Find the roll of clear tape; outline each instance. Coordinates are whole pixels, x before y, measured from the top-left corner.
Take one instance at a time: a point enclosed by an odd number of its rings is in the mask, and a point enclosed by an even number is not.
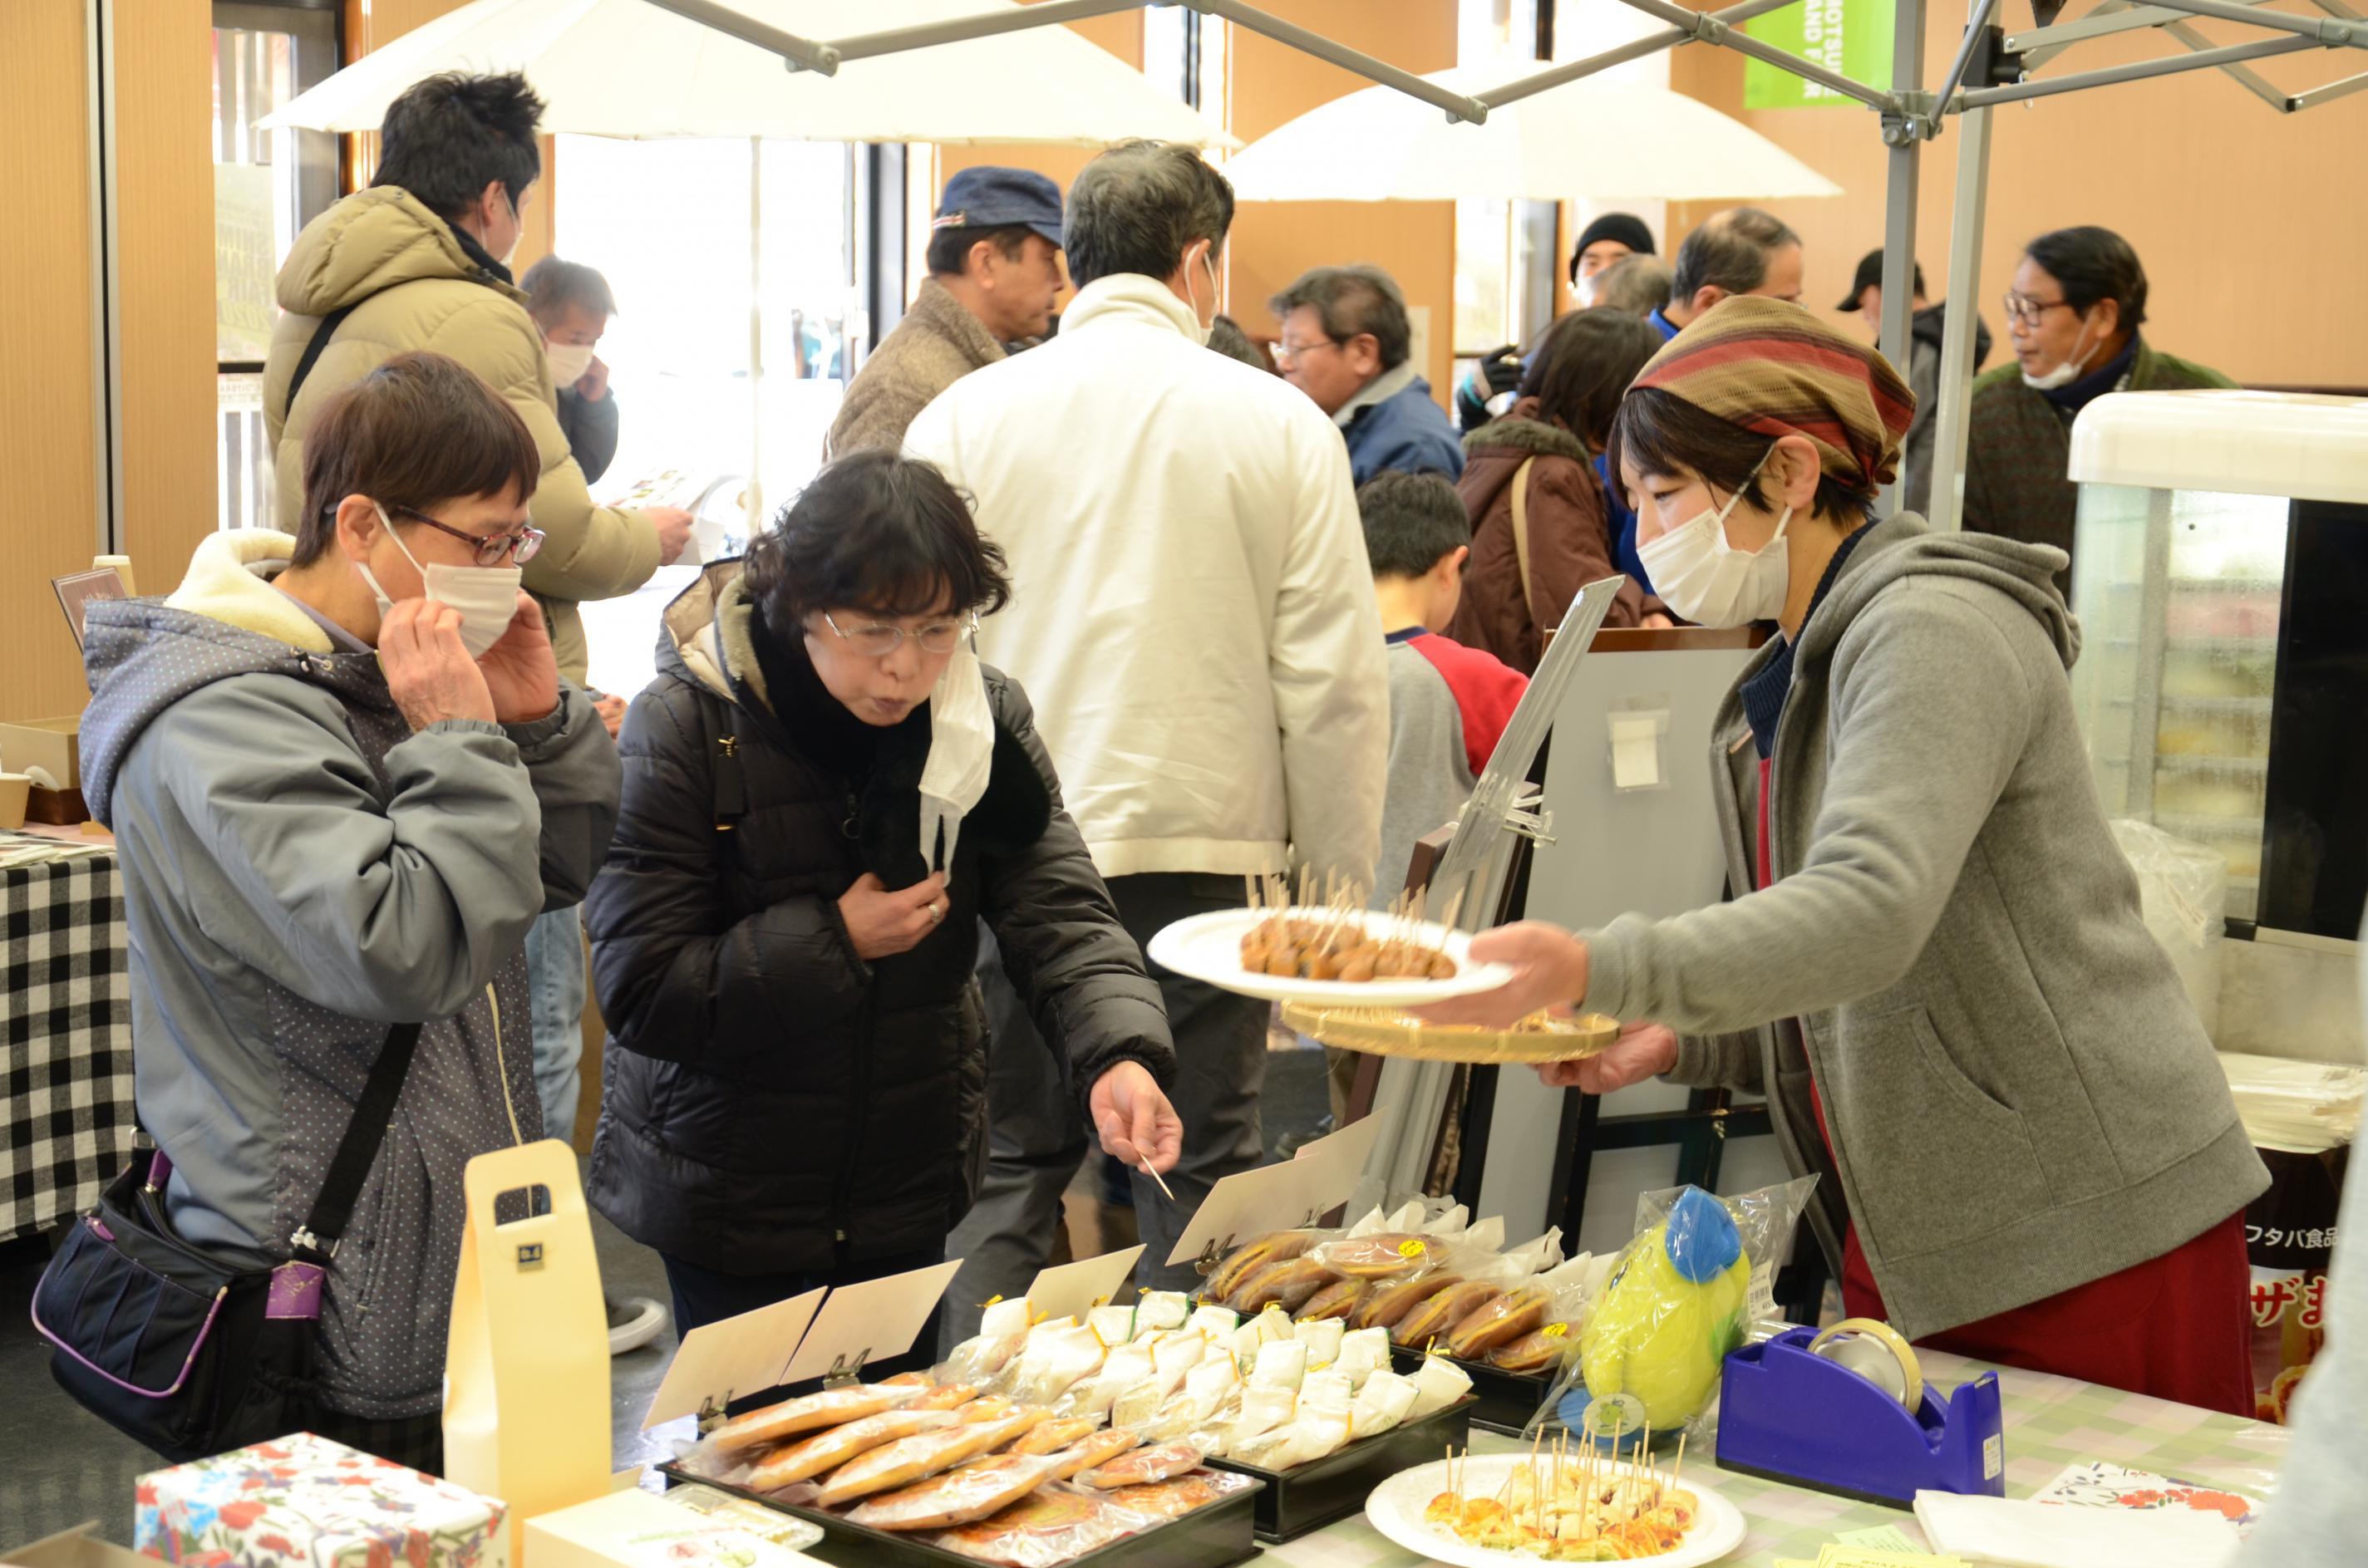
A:
[[[1811,1343],[1808,1353],[1839,1363],[1894,1394],[1910,1413],[1920,1409],[1924,1385],[1920,1365],[1913,1346],[1884,1321],[1850,1317],[1822,1331]]]

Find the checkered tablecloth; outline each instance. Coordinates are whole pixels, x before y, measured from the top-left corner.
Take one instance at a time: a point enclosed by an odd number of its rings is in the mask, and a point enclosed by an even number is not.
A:
[[[2287,1446],[2286,1429],[2054,1376],[1998,1368],[2001,1384],[2009,1496],[2027,1496],[2044,1487],[2069,1464],[2102,1460],[2262,1497],[2271,1490]],[[1781,1558],[1816,1560],[1819,1546],[1839,1531],[1892,1524],[1921,1546],[1925,1540],[1912,1515],[1706,1467],[1699,1471],[1690,1447],[1685,1474],[1734,1503],[1745,1516],[1749,1532],[1728,1563],[1762,1566]],[[1415,1568],[1429,1560],[1388,1541],[1360,1515],[1289,1545],[1268,1548],[1265,1561],[1283,1568]],[[1941,1352],[1918,1352],[1927,1380],[1947,1389],[1987,1369],[1987,1365]],[[1475,1432],[1473,1446],[1480,1453],[1515,1451],[1521,1444]]]
[[[127,936],[118,862],[112,853],[0,869],[0,1241],[51,1227],[90,1208],[131,1156],[134,1121]]]

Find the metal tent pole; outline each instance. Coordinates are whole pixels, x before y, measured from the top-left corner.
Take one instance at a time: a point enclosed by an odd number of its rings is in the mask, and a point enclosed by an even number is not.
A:
[[[1777,66],[1792,74],[1824,85],[1835,93],[1887,112],[1896,107],[1896,86],[1892,93],[1883,93],[1778,47],[1722,27],[1707,40]],[[1702,14],[1659,0],[1620,0],[1623,4],[1679,28],[1698,28]],[[1899,0],[1902,17],[1913,11],[1918,36],[1921,35],[1921,0]]]
[[[1798,0],[1748,0],[1712,13],[1704,13],[1694,25],[1678,25],[1578,61],[1568,62],[1474,96],[1491,110],[1693,40],[1716,43],[1725,28],[1795,4]]]
[[[1886,160],[1886,210],[1882,269],[1882,312],[1879,338],[1881,351],[1905,377],[1909,361],[1909,334],[1913,319],[1919,165],[1923,127],[1907,113],[1886,112],[1883,118],[1883,137],[1889,149]],[[1896,101],[1907,104],[1920,94],[1924,37],[1924,0],[1896,0],[1890,93]],[[1898,487],[1896,480],[1884,490],[1881,506],[1885,513],[1897,510]]]
[[[2294,33],[2331,47],[2352,47],[2368,49],[2368,27],[2340,18],[2302,17],[2271,10],[2265,6],[2231,5],[2225,0],[2157,0],[2157,6],[2173,11]]]
[[[1966,109],[2088,89],[2293,52],[2328,47],[2312,39],[2289,35],[2186,55],[2135,62],[2049,80],[2029,80],[2014,85],[1967,90],[1956,101]]]
[[[1967,446],[1974,353],[1978,320],[1979,266],[1986,222],[1986,197],[1991,143],[1992,109],[1977,108],[1960,116],[1958,157],[1950,244],[1944,332],[1928,517],[1935,530],[1954,531],[1963,526],[1963,479]]]
[[[1232,22],[1444,109],[1452,119],[1481,124],[1486,118],[1488,107],[1478,99],[1447,90],[1402,69],[1235,0],[1177,0],[1191,9]]]

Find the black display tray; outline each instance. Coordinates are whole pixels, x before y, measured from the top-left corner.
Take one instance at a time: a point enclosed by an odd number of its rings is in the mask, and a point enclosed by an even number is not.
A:
[[[1231,1568],[1263,1555],[1253,1537],[1256,1506],[1267,1493],[1263,1486],[1236,1493],[1181,1517],[1128,1536],[1070,1560],[1065,1568]],[[712,1480],[668,1463],[656,1467],[672,1483],[708,1485],[814,1524],[825,1531],[822,1541],[803,1550],[812,1558],[848,1568],[982,1568],[978,1561],[904,1534],[876,1530],[823,1510],[791,1505],[756,1491]]]
[[[1284,1471],[1269,1471],[1213,1456],[1207,1464],[1256,1478],[1265,1484],[1253,1494],[1257,1539],[1272,1543],[1288,1542],[1363,1510],[1368,1497],[1383,1482],[1406,1469],[1443,1458],[1449,1449],[1468,1444],[1469,1415],[1475,1402],[1469,1394],[1441,1411],[1347,1446],[1330,1455]]]
[[[1453,1363],[1470,1377],[1474,1405],[1470,1415],[1471,1425],[1491,1432],[1520,1437],[1551,1391],[1554,1380],[1549,1376],[1510,1372],[1486,1363],[1456,1359]],[[1423,1351],[1393,1346],[1393,1369],[1412,1376],[1425,1358]]]

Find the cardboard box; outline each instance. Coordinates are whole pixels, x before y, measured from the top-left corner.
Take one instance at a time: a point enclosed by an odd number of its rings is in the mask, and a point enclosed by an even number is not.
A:
[[[145,1556],[196,1568],[507,1568],[510,1559],[507,1509],[504,1503],[311,1434],[300,1434],[141,1476],[136,1487],[135,1545]]]
[[[525,1555],[538,1568],[807,1568],[819,1562],[784,1540],[818,1541],[823,1531],[794,1518],[704,1487],[690,1486],[663,1496],[630,1489],[528,1519],[524,1527]]]
[[[37,767],[50,774],[59,790],[77,790],[80,784],[78,745],[79,715],[0,723],[0,766],[11,772],[25,773]]]
[[[153,1562],[129,1549],[97,1538],[97,1520],[91,1520],[28,1545],[0,1552],[0,1562],[14,1568],[153,1568]]]

